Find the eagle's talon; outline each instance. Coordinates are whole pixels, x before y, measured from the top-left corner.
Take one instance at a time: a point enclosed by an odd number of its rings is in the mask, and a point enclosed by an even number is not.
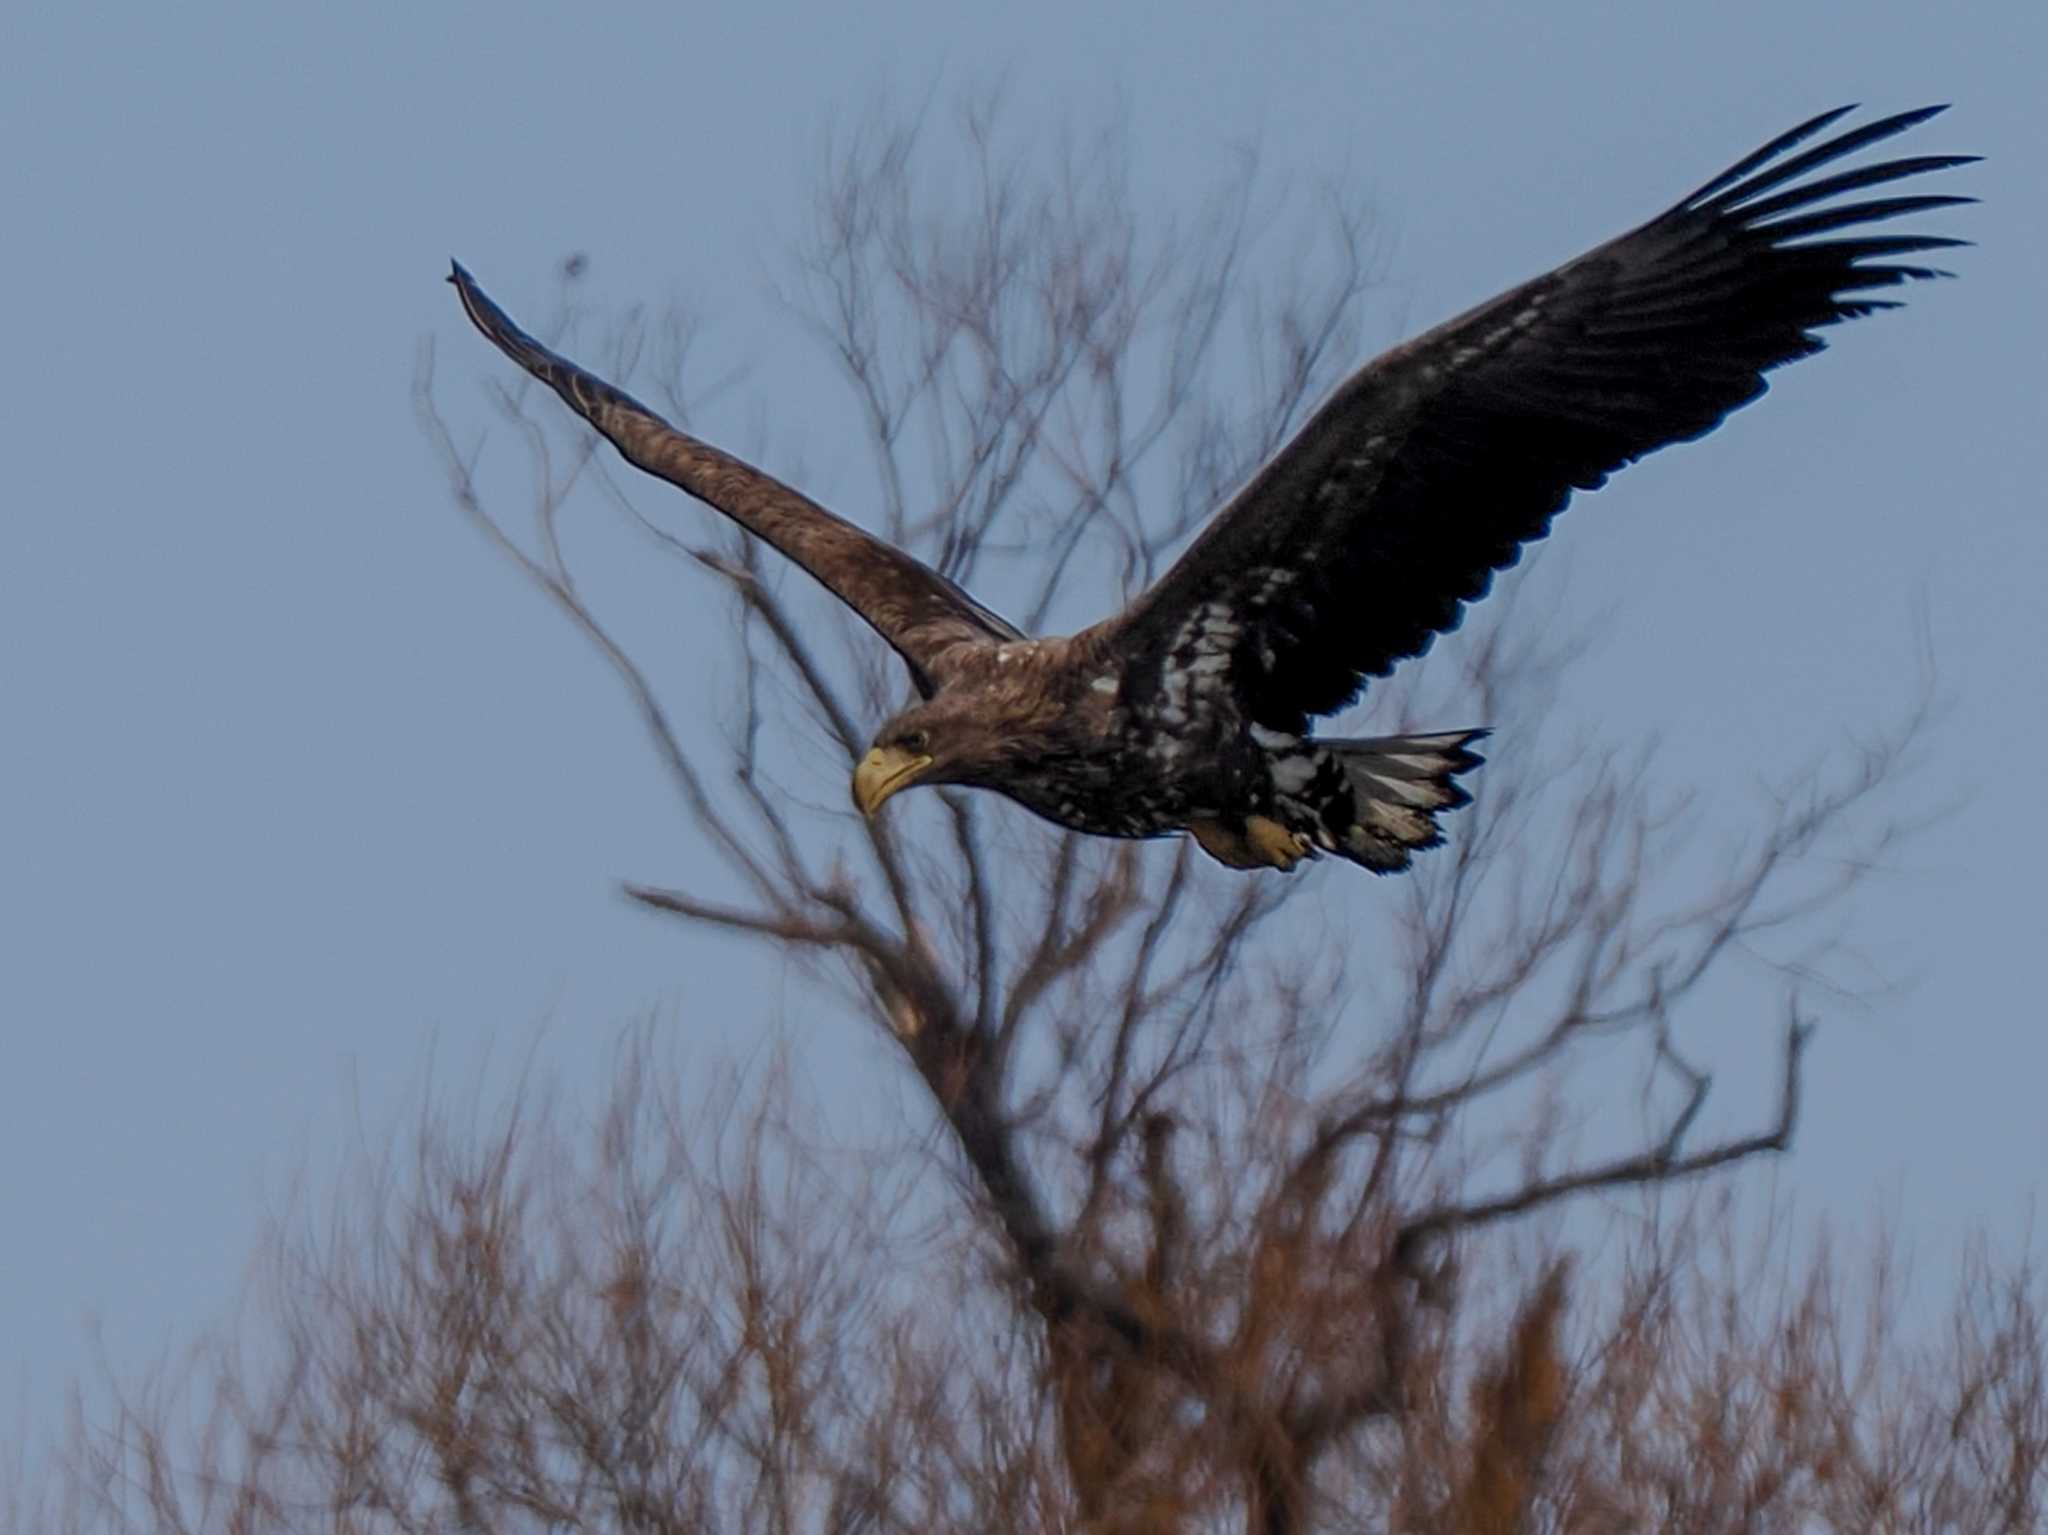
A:
[[[1312,851],[1309,840],[1269,817],[1253,814],[1238,827],[1218,818],[1199,818],[1188,822],[1188,831],[1211,857],[1233,869],[1250,870],[1271,867],[1287,872]]]
[[[1277,868],[1284,872],[1290,871],[1305,855],[1307,843],[1305,838],[1280,822],[1264,815],[1254,814],[1246,819],[1246,840],[1263,864]]]

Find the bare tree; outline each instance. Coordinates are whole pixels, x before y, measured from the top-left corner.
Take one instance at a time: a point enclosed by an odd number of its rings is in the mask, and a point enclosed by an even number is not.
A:
[[[992,798],[943,790],[921,811],[861,823],[836,788],[900,685],[881,646],[706,511],[612,476],[589,439],[523,384],[490,387],[533,467],[535,525],[518,529],[443,413],[431,366],[417,396],[460,506],[608,658],[641,712],[706,862],[681,884],[628,886],[650,909],[773,947],[898,1046],[951,1140],[943,1193],[900,1165],[849,1191],[760,1092],[755,1118],[703,1128],[660,1088],[624,1089],[593,1158],[525,1121],[479,1152],[432,1132],[330,1243],[281,1241],[282,1388],[216,1401],[238,1444],[215,1458],[222,1504],[178,1513],[175,1528],[1263,1531],[1870,1528],[1995,1509],[2016,1530],[2039,1499],[2040,1346],[2030,1279],[2004,1292],[2005,1323],[1964,1330],[1918,1375],[1881,1339],[1852,1364],[1826,1258],[1777,1305],[1717,1322],[1745,1281],[1715,1268],[1701,1203],[1636,1229],[1619,1273],[1573,1326],[1558,1233],[1557,1213],[1589,1192],[1629,1190],[1654,1214],[1661,1190],[1791,1144],[1811,1016],[1850,895],[1899,830],[1880,795],[1919,719],[1771,788],[1741,826],[1705,817],[1647,749],[1600,749],[1545,726],[1570,679],[1574,644],[1539,638],[1508,587],[1445,652],[1369,707],[1494,725],[1505,745],[1444,847],[1397,884],[1227,876],[1174,847],[1060,835]],[[1336,196],[1306,226],[1242,159],[1198,217],[1143,226],[1116,135],[1036,154],[976,105],[944,136],[883,119],[833,142],[785,300],[836,368],[870,457],[869,520],[1034,628],[1079,620],[1141,585],[1357,356],[1373,268],[1370,220]],[[729,731],[681,731],[655,664],[620,640],[578,581],[563,522],[592,485],[738,609]],[[1762,998],[1778,1031],[1779,1082],[1746,1133],[1703,1135],[1711,1078],[1687,1054],[1692,1029]],[[181,1485],[151,1398],[73,1471],[110,1526],[128,1477],[161,1514]],[[687,324],[628,328],[612,360],[631,372],[652,340],[669,343],[651,390],[687,418]],[[1639,1121],[1587,1123],[1587,1087],[1641,1067]],[[1859,1389],[1861,1368],[1927,1387],[1887,1416]],[[917,1226],[935,1198],[977,1213],[964,1240]],[[1297,258],[1275,277],[1274,228]]]
[[[1723,1196],[1684,1194],[1622,1225],[1608,1280],[1574,1282],[1553,1241],[1483,1240],[1484,1261],[1409,1314],[1397,1396],[1352,1432],[1334,1424],[1295,1493],[1256,1489],[1295,1449],[1284,1421],[1211,1417],[1176,1363],[1124,1346],[1112,1329],[1034,1318],[973,1233],[931,1212],[921,1147],[851,1159],[805,1131],[815,1112],[778,1066],[751,1081],[686,1074],[658,1030],[631,1032],[598,1115],[562,1114],[535,1088],[479,1127],[429,1101],[411,1130],[360,1147],[335,1204],[306,1201],[268,1237],[243,1325],[142,1384],[112,1382],[113,1415],[80,1414],[48,1475],[0,1474],[0,1528],[11,1532],[406,1531],[910,1532],[1173,1531],[1272,1526],[1282,1508],[1314,1530],[1662,1532],[1689,1534],[2039,1529],[2048,1492],[2048,1360],[2039,1275],[1970,1254],[1942,1310],[1909,1305],[1885,1242],[1857,1262],[1791,1243],[1783,1220],[1738,1219]],[[1246,1402],[1309,1372],[1304,1334],[1332,1369],[1386,1347],[1388,1296],[1324,1260],[1334,1241],[1283,1253],[1271,1241],[1234,1259],[1257,1274],[1220,1277],[1221,1259],[1150,1269],[1126,1294],[1146,1324],[1192,1327],[1228,1284],[1255,1297],[1212,1356],[1248,1373],[1228,1388]],[[1189,1181],[1174,1190],[1199,1206],[1228,1196]],[[1182,1215],[1158,1213],[1150,1230],[1171,1235]],[[1264,1326],[1263,1356],[1241,1337]]]
[[[499,398],[542,464],[537,538],[524,546],[486,501],[435,408],[429,376],[420,406],[451,467],[456,500],[602,648],[639,702],[685,808],[737,891],[633,885],[634,897],[687,923],[728,928],[801,956],[898,1041],[950,1129],[1023,1304],[1038,1320],[1080,1517],[1106,1529],[1189,1456],[1235,1471],[1230,1492],[1260,1530],[1301,1528],[1320,1458],[1406,1405],[1418,1312],[1440,1293],[1459,1235],[1599,1188],[1662,1184],[1787,1146],[1796,1119],[1812,944],[1894,829],[1866,813],[1911,726],[1836,773],[1804,771],[1743,830],[1744,852],[1700,886],[1650,876],[1683,864],[1701,833],[1639,756],[1555,756],[1530,707],[1554,694],[1569,655],[1540,650],[1503,602],[1464,645],[1456,675],[1426,681],[1512,743],[1447,851],[1363,918],[1394,929],[1348,952],[1300,908],[1305,882],[1218,879],[1178,849],[1112,845],[1051,833],[980,797],[949,792],[935,815],[857,827],[844,811],[803,807],[779,772],[790,755],[852,760],[896,683],[877,648],[783,583],[752,542],[672,505],[643,519],[665,546],[719,579],[746,615],[739,728],[712,754],[678,733],[645,672],[580,594],[559,533],[564,488],[544,476],[560,415],[521,388]],[[1324,204],[1320,264],[1263,284],[1255,235],[1273,221],[1248,159],[1193,226],[1143,231],[1113,142],[1072,146],[1043,164],[1004,140],[998,114],[977,106],[960,116],[956,155],[913,127],[871,126],[830,151],[792,298],[848,385],[874,463],[881,527],[963,584],[1007,593],[1032,627],[1139,586],[1356,356],[1371,225],[1341,200]],[[1711,1084],[1680,1052],[1685,1020],[1728,965],[1775,943],[1782,971],[1782,1086],[1753,1133],[1701,1143],[1692,1134]],[[1640,1051],[1670,1102],[1641,1141],[1577,1163],[1524,1089],[1553,1095],[1592,1044]],[[1481,1132],[1493,1105],[1521,1101],[1508,1132]],[[1219,375],[1257,382],[1221,397]]]

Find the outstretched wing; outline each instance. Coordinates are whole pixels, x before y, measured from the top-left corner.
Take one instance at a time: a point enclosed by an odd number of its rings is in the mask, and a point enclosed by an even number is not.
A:
[[[549,387],[616,447],[627,461],[704,501],[792,559],[856,612],[903,657],[921,694],[930,698],[943,674],[946,652],[962,645],[977,646],[1025,638],[1021,632],[914,557],[847,522],[755,467],[680,431],[629,395],[556,354],[522,331],[477,285],[460,263],[453,263],[450,277],[471,320],[500,350]]]
[[[1894,304],[1859,294],[1943,273],[1886,259],[1968,242],[1916,234],[1819,238],[1845,228],[1972,200],[1958,196],[1888,196],[1821,208],[1827,198],[1975,160],[1954,156],[1897,159],[1774,188],[1935,115],[1935,106],[1870,123],[1794,155],[1790,151],[1852,109],[1829,112],[1774,140],[1645,225],[1388,353],[1350,378],[1225,508],[1165,577],[1095,635],[1125,658],[1125,698],[1183,698],[1195,679],[1226,679],[1248,716],[1266,727],[1294,732],[1355,699],[1365,679],[1427,649],[1550,522],[1576,489],[1597,489],[1612,471],[1666,444],[1698,437],[1766,389],[1765,371],[1821,349],[1815,329]]]

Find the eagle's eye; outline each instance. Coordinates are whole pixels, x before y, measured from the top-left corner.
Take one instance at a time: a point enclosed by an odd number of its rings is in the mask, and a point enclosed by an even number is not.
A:
[[[921,755],[929,752],[930,740],[928,731],[920,728],[906,732],[899,738],[898,744],[910,752]]]

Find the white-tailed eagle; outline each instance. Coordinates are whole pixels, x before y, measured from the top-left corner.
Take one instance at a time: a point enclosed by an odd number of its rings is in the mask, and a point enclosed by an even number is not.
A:
[[[1284,869],[1326,852],[1385,874],[1442,840],[1436,814],[1469,801],[1455,778],[1478,764],[1474,730],[1353,740],[1310,736],[1310,719],[1345,709],[1366,684],[1429,647],[1580,491],[1662,445],[1699,437],[1766,389],[1766,371],[1821,349],[1818,329],[1893,304],[1865,294],[1945,272],[1895,259],[1967,242],[1925,234],[1840,232],[1972,199],[1928,194],[1835,198],[1967,163],[1976,157],[1921,156],[1809,174],[1933,117],[1936,107],[1894,115],[1799,149],[1851,109],[1828,112],[1775,139],[1644,225],[1383,355],[1350,377],[1220,511],[1168,573],[1116,615],[1069,637],[1030,638],[933,570],[733,456],[679,431],[629,396],[535,342],[455,266],[451,277],[474,324],[641,468],[716,508],[802,566],[870,624],[905,660],[920,699],[881,727],[853,775],[853,799],[866,815],[912,784],[958,784],[997,790],[1062,827],[1119,838],[1187,832],[1230,867]]]

